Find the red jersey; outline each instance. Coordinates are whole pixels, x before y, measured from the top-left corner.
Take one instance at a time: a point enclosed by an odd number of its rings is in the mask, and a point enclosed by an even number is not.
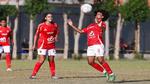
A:
[[[103,43],[102,37],[103,29],[101,28],[106,28],[106,24],[103,22],[101,22],[100,27],[97,23],[93,23],[91,24],[86,28],[85,28],[81,30],[85,33],[87,33],[87,40],[88,46],[95,45],[95,44],[99,44]]]
[[[38,48],[45,49],[51,49],[55,48],[55,37],[58,33],[58,28],[56,23],[46,24],[45,22],[40,24],[39,25],[37,31],[39,35],[38,44]]]
[[[8,27],[4,27],[0,26],[0,46],[6,46],[10,45],[10,38],[9,38],[11,34],[11,29]]]

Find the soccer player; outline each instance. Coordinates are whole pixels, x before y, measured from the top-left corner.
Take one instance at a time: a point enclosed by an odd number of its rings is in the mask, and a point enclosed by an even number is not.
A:
[[[106,27],[106,24],[102,21],[108,17],[105,14],[107,13],[103,10],[99,10],[95,12],[95,22],[90,24],[90,25],[85,28],[84,28],[81,30],[79,29],[75,26],[74,25],[71,19],[68,19],[68,24],[76,31],[80,33],[86,33],[87,35],[88,46],[87,51],[87,60],[89,65],[90,65],[97,70],[104,73],[105,77],[106,75],[109,81],[113,81],[115,80],[115,76],[108,64],[104,58],[104,45],[102,39],[102,35]],[[95,58],[97,57],[99,64],[95,62]]]
[[[7,68],[6,71],[12,71],[11,66],[11,61],[10,48],[10,44],[11,32],[11,28],[6,25],[6,20],[1,20],[0,23],[0,57],[1,57],[3,50],[4,52],[6,56],[5,55],[6,60],[6,64]]]
[[[41,66],[44,62],[46,58],[46,55],[48,55],[49,69],[50,67],[51,77],[53,79],[57,79],[59,78],[55,76],[55,64],[54,57],[56,56],[55,43],[57,41],[58,31],[58,27],[56,23],[54,22],[53,21],[53,17],[51,13],[49,13],[44,17],[45,21],[44,22],[39,24],[35,34],[34,39],[33,49],[35,49],[36,45],[36,41],[38,40],[38,47],[37,51],[39,56],[39,60],[37,61],[35,65],[31,76],[30,75],[30,79],[35,79],[36,77],[36,75],[39,70]]]

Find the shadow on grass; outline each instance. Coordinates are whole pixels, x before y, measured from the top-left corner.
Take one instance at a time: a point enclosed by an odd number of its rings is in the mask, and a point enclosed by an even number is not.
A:
[[[64,79],[77,78],[101,78],[105,76],[66,76],[64,77],[59,77],[59,79]]]
[[[13,71],[27,71],[32,70],[34,69],[13,69]]]
[[[116,81],[112,82],[115,83],[120,83],[118,84],[123,83],[131,83],[135,82],[133,83],[140,82],[150,82],[150,79],[145,79],[141,80],[128,80]]]

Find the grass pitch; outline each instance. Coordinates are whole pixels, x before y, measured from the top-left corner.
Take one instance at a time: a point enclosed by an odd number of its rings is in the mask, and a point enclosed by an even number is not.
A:
[[[100,73],[88,65],[86,60],[64,60],[56,59],[56,66],[57,76],[58,76],[62,79],[59,79],[55,80],[50,78],[50,74],[48,64],[48,63],[46,60],[45,62],[41,68],[37,75],[37,79],[29,79],[29,75],[30,76],[36,60],[31,61],[23,60],[13,60],[12,63],[12,67],[13,71],[11,72],[6,72],[5,64],[5,60],[0,60],[0,84],[112,84],[106,81],[108,80],[106,78],[102,76],[102,73]],[[114,83],[121,84],[150,84],[150,60],[122,60],[118,61],[108,61],[112,69],[115,73],[117,75],[116,79]]]

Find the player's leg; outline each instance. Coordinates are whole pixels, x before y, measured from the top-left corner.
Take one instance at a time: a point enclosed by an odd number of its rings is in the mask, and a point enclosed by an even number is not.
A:
[[[55,65],[54,56],[49,56],[48,63],[49,61],[49,67],[51,75],[51,76],[55,76]]]
[[[2,58],[3,47],[1,46],[0,46],[0,61]]]
[[[104,71],[103,66],[102,68],[99,64],[95,63],[95,47],[93,46],[89,46],[87,50],[87,56],[88,64],[97,70],[101,72],[103,72]]]
[[[54,59],[56,55],[56,50],[55,49],[51,49],[49,50],[48,51],[48,59],[49,67],[51,75],[51,78],[55,79],[59,78],[54,75],[56,75],[55,64],[55,60]]]
[[[100,64],[104,67],[108,74],[112,74],[113,73],[110,67],[106,61],[105,61],[103,56],[101,57],[97,57],[98,60]]]
[[[115,80],[115,77],[108,63],[105,61],[104,56],[104,47],[102,43],[101,45],[97,45],[97,50],[96,54],[98,61],[103,67],[107,72],[109,76],[108,79],[110,76],[114,76],[111,78],[111,81]]]
[[[103,56],[99,57],[98,58],[99,63],[104,67],[104,68],[107,72],[109,76],[108,79],[110,81],[114,81],[115,80],[115,76],[111,69],[109,65],[105,60]]]
[[[3,46],[4,52],[6,56],[6,64],[7,70],[5,71],[12,71],[11,66],[11,59],[10,50],[10,46]]]
[[[7,71],[12,71],[11,68],[11,58],[10,53],[5,53],[6,55],[6,59]]]
[[[30,78],[32,79],[35,78],[36,75],[40,68],[44,62],[46,57],[46,49],[38,49],[38,53],[39,57],[38,61],[36,62],[34,68],[32,72],[32,74]]]

